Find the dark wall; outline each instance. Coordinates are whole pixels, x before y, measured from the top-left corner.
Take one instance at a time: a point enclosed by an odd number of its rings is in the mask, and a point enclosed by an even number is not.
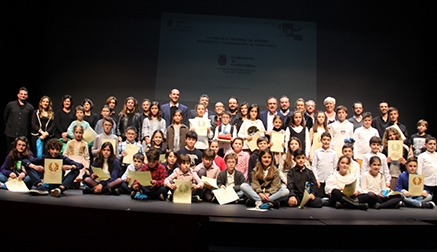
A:
[[[126,96],[133,96],[140,101],[144,98],[153,99],[159,39],[160,12],[173,12],[311,21],[317,23],[317,97],[303,97],[316,100],[319,109],[323,109],[323,99],[328,96],[336,97],[338,104],[347,105],[352,116],[352,103],[357,100],[362,101],[366,110],[376,114],[379,101],[385,100],[400,110],[400,121],[406,125],[410,134],[414,133],[417,120],[424,118],[430,122],[429,132],[436,135],[436,121],[433,117],[434,108],[431,75],[435,58],[435,40],[433,36],[436,26],[431,14],[435,13],[435,4],[422,2],[377,1],[288,1],[107,1],[103,2],[59,1],[6,2],[1,4],[3,12],[3,47],[1,53],[1,82],[6,89],[1,94],[1,106],[14,99],[20,86],[26,86],[30,92],[30,102],[36,107],[41,96],[47,93],[53,100],[55,109],[60,107],[60,98],[66,93],[73,95],[76,106],[84,98],[91,98],[95,105],[97,113],[108,95],[116,95],[119,99],[118,112]],[[228,97],[215,97],[210,93],[211,101],[227,101]],[[195,92],[201,94],[200,90],[185,90],[181,87],[181,101],[184,102],[183,92]],[[192,102],[185,101],[190,106],[194,106]]]

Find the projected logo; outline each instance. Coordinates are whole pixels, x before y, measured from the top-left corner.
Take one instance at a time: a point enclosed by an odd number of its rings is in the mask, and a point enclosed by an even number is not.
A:
[[[302,30],[302,27],[295,25],[291,23],[283,23],[279,25],[279,27],[281,31],[281,36],[291,37],[296,41],[302,41],[302,34],[298,34],[298,32]]]
[[[225,54],[222,54],[218,55],[218,64],[222,66],[225,66],[227,63],[227,56]]]

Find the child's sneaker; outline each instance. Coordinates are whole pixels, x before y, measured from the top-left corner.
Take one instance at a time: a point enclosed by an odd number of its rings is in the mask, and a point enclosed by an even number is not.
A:
[[[42,185],[36,186],[38,187],[34,187],[28,192],[32,195],[47,195],[49,194],[48,190],[45,186],[41,184]]]
[[[7,189],[6,184],[1,182],[0,183],[0,189]]]
[[[265,202],[265,203],[259,206],[259,209],[270,209],[271,207],[270,203],[269,202]]]
[[[144,200],[148,198],[148,196],[147,195],[140,192],[132,191],[131,196],[132,199],[140,200]]]
[[[56,189],[52,189],[50,192],[51,196],[56,197],[60,197],[60,196],[62,192],[60,188],[54,188]]]
[[[433,209],[435,207],[435,203],[431,201],[427,202],[423,202],[422,205],[423,208]]]

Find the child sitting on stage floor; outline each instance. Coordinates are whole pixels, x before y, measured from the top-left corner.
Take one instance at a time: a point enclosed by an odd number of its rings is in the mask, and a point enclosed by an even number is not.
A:
[[[152,199],[157,199],[164,200],[167,194],[166,195],[167,190],[164,185],[164,181],[167,176],[167,172],[165,167],[159,162],[160,155],[159,150],[155,149],[149,149],[146,153],[148,163],[141,168],[140,171],[150,171],[152,180],[150,182],[151,186],[145,186],[141,185],[138,181],[134,181],[131,187],[132,191],[131,194],[131,198],[139,200]]]
[[[171,190],[170,199],[172,202],[173,198],[173,194],[177,187],[173,180],[178,180],[191,181],[192,183],[191,187],[192,193],[192,202],[201,202],[200,194],[201,195],[204,184],[197,174],[197,173],[192,170],[190,166],[191,165],[191,161],[190,157],[186,154],[182,154],[178,156],[178,167],[174,169],[171,175],[164,179],[164,185]]]

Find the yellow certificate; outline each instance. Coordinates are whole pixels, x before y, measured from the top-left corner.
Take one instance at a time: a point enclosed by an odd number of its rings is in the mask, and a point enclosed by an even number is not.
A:
[[[129,183],[129,187],[136,179],[141,185],[142,186],[151,186],[151,181],[152,179],[150,171],[136,171],[128,170],[128,175],[131,179]]]
[[[281,153],[284,152],[284,148],[283,146],[285,139],[285,134],[276,131],[272,131],[271,133],[271,137],[270,142],[271,140],[272,145],[269,149],[273,152],[277,152]]]
[[[94,141],[98,134],[90,127],[88,128],[84,131],[83,138],[87,143],[90,143]]]
[[[218,188],[217,183],[216,181],[218,180],[204,176],[201,176],[203,177],[201,178],[204,183],[205,184],[212,187],[213,189],[217,189]]]
[[[93,173],[94,173],[99,177],[97,178],[101,181],[107,180],[111,177],[106,173],[104,172],[102,168],[95,167],[91,166]]]
[[[343,190],[343,194],[349,197],[350,197],[355,193],[356,189],[356,184],[357,180],[353,180],[355,181],[351,183],[346,185],[345,186]]]
[[[29,192],[29,190],[24,182],[25,181],[19,180],[17,178],[15,179],[9,179],[5,184],[8,190],[12,192]]]
[[[307,190],[304,190],[304,194],[301,202],[299,206],[299,208],[303,209],[305,205],[306,205],[309,200],[310,195],[309,194]]]
[[[61,159],[54,159],[46,158],[44,161],[44,183],[51,184],[61,184],[62,182],[62,170],[63,160]]]
[[[208,129],[210,127],[210,123],[209,119],[201,118],[196,117],[196,118],[189,119],[190,125],[191,123],[191,128],[194,128],[195,132],[199,135],[197,136],[207,136],[207,127]]]
[[[180,203],[191,204],[191,200],[192,192],[191,187],[192,183],[191,181],[179,180],[174,180],[175,183],[177,187],[175,191],[174,189],[173,196],[173,202],[176,203]]]
[[[411,194],[413,196],[420,196],[422,193],[424,189],[424,175],[422,174],[409,174],[409,186],[408,190]]]
[[[220,188],[212,191],[220,205],[226,204],[232,202],[234,202],[239,199],[239,197],[233,188],[234,187],[227,187],[224,189],[225,188]]]
[[[250,149],[252,152],[257,149],[258,149],[257,143],[257,139],[261,136],[261,132],[259,131],[257,131],[253,136],[252,134],[252,139],[249,141],[247,141],[247,144]]]
[[[401,140],[388,140],[388,154],[387,156],[391,158],[393,160],[398,160],[402,157],[403,153],[403,141]]]
[[[127,151],[127,155],[123,157],[123,163],[128,164],[134,163],[133,162],[133,156],[139,151],[139,147],[137,145],[133,144],[126,144],[125,151],[126,153]]]

